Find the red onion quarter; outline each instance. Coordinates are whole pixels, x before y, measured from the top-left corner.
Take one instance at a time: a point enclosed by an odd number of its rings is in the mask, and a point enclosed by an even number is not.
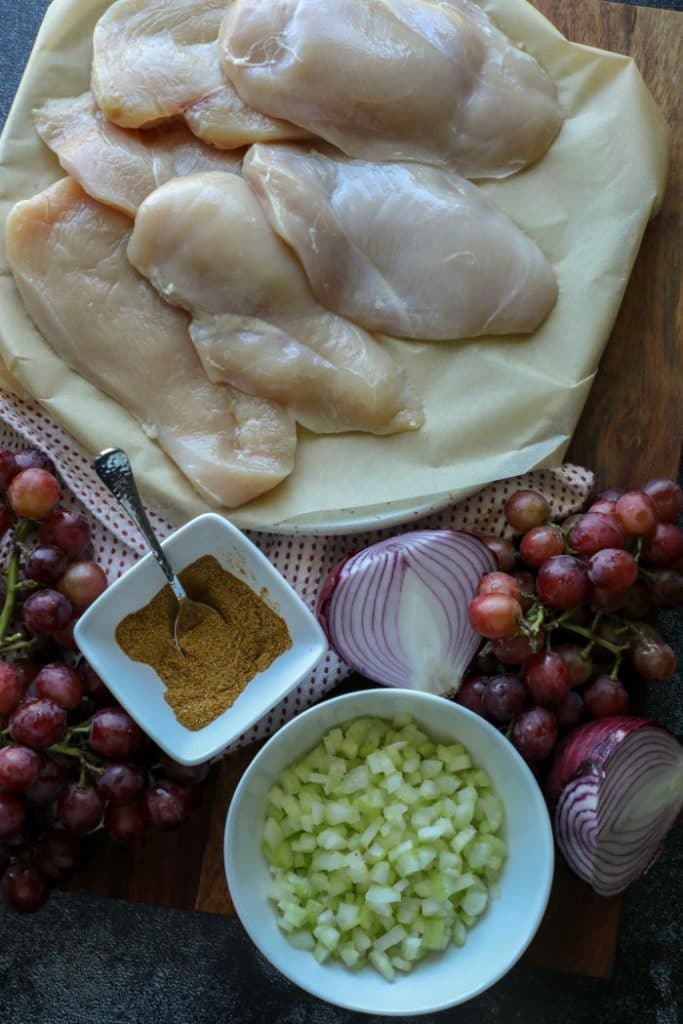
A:
[[[322,587],[318,600],[318,615],[333,647],[348,665],[371,680],[386,685],[442,694],[456,691],[481,641],[469,623],[468,606],[476,594],[481,577],[496,568],[495,558],[483,542],[469,533],[449,530],[414,531],[382,541],[350,556],[334,569]]]
[[[554,824],[556,841],[569,866],[600,895],[611,896],[621,892],[646,871],[657,858],[664,839],[683,808],[683,747],[665,728],[643,718],[611,717],[587,723],[570,734],[557,750],[548,780],[548,795],[555,805]]]

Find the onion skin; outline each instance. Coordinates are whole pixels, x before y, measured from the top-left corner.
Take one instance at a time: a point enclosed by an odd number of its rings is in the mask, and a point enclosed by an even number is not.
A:
[[[555,804],[563,788],[575,777],[591,772],[600,773],[605,764],[627,735],[645,726],[652,727],[665,728],[657,723],[641,717],[613,716],[588,722],[579,726],[566,736],[557,747],[545,787],[550,804]]]

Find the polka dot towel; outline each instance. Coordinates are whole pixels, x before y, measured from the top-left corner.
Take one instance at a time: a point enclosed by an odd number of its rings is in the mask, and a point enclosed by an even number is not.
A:
[[[460,528],[488,533],[504,534],[510,532],[504,521],[503,508],[506,497],[521,487],[530,487],[542,492],[549,501],[554,516],[563,517],[579,509],[594,485],[592,473],[580,467],[565,465],[556,469],[537,470],[490,485],[457,505],[405,526],[383,531],[332,537],[252,533],[250,537],[298,592],[310,608],[314,609],[319,583],[339,560],[351,551],[375,542],[390,534],[421,528]],[[0,391],[0,444],[15,449],[28,445],[38,448],[54,460],[70,493],[64,496],[64,505],[85,510],[94,520],[94,535],[97,558],[106,570],[110,581],[117,578],[147,550],[144,540],[94,473],[88,454],[37,405]],[[324,660],[300,686],[229,749],[235,749],[270,735],[300,711],[312,705],[346,677],[351,670],[333,653],[329,652]],[[166,537],[172,530],[171,524],[156,510],[148,508],[151,520],[160,537]]]

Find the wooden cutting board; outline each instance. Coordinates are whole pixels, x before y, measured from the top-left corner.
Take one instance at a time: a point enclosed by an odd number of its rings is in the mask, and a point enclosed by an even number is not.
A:
[[[594,468],[599,485],[634,486],[654,475],[676,477],[683,433],[683,406],[680,395],[683,372],[683,356],[677,342],[683,317],[680,296],[681,181],[682,173],[680,142],[677,137],[669,189],[663,209],[648,230],[611,340],[569,454],[571,460]],[[223,827],[231,794],[257,749],[253,747],[225,760],[192,824],[176,835],[153,834],[131,850],[101,842],[101,848],[74,882],[74,889],[123,899],[229,915],[234,913],[225,884],[222,859]],[[674,131],[679,101],[678,70],[681,65],[681,16],[674,12],[588,0],[537,0],[536,5],[571,40],[632,55]],[[560,862],[547,916],[527,957],[533,964],[607,978],[612,967],[618,927],[619,901],[602,899],[572,876]]]

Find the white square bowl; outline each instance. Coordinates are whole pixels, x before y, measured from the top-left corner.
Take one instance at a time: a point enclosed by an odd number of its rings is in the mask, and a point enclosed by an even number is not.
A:
[[[174,569],[179,572],[205,554],[213,555],[222,567],[247,584],[258,595],[265,587],[267,603],[285,619],[292,639],[292,648],[278,657],[270,667],[253,678],[230,708],[201,730],[193,731],[181,726],[164,698],[165,686],[151,667],[130,659],[117,644],[115,634],[118,624],[129,614],[146,605],[166,582],[153,556],[148,554],[107,589],[80,618],[75,629],[75,639],[81,651],[115,697],[153,741],[172,758],[186,766],[201,763],[217,755],[265,715],[291,691],[321,659],[327,649],[326,638],[316,619],[293,589],[262,553],[236,528],[219,515],[208,513],[199,516],[172,534],[162,545]]]
[[[553,877],[554,853],[552,830],[543,795],[532,773],[508,739],[488,722],[463,707],[437,696],[401,689],[364,691],[330,699],[304,712],[276,733],[256,756],[242,778],[231,801],[225,828],[224,857],[229,890],[236,910],[252,941],[282,974],[317,997],[345,1009],[368,1014],[405,1017],[440,1011],[472,999],[499,980],[519,959],[539,927],[547,905]],[[399,974],[391,984],[370,967],[352,971],[336,960],[320,965],[310,952],[295,949],[279,928],[268,895],[272,878],[261,847],[269,792],[283,770],[311,750],[329,730],[361,716],[387,718],[408,711],[418,725],[443,742],[462,742],[476,765],[486,771],[505,808],[503,835],[509,851],[500,877],[492,889],[488,909],[468,932],[465,944],[425,958],[410,974]]]

